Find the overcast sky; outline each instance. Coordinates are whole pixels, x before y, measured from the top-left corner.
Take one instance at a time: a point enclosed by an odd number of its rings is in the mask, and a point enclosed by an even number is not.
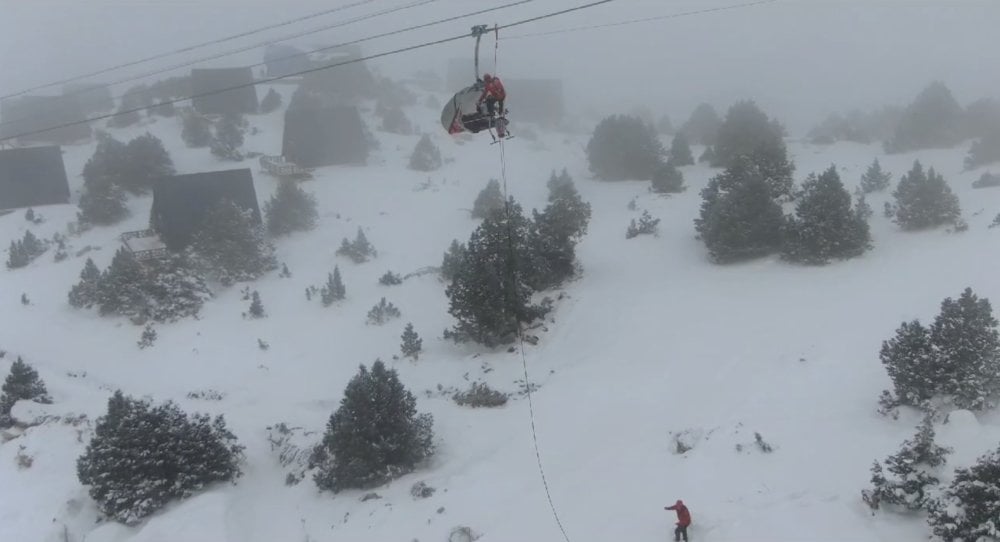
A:
[[[502,31],[496,71],[507,77],[556,77],[564,80],[575,111],[626,112],[640,105],[682,121],[697,103],[708,100],[722,112],[735,99],[752,98],[798,133],[832,111],[908,102],[929,80],[944,80],[962,104],[984,96],[1000,96],[1000,46],[997,41],[1000,0],[782,0],[759,6],[616,27],[531,37],[519,35],[738,4],[748,0],[618,0],[602,6]],[[357,1],[163,0],[0,0],[0,64],[3,68],[0,93],[5,94]],[[340,42],[507,3],[515,0],[438,0],[432,3],[291,41],[306,48]],[[364,44],[366,54],[461,34],[475,23],[504,24],[584,3],[590,0],[537,0],[532,3]],[[94,78],[100,81],[114,80],[216,52],[258,43],[419,0],[375,0],[364,5],[234,41]],[[406,76],[420,68],[444,71],[448,58],[472,56],[472,38],[381,60],[373,64],[384,74]],[[260,62],[261,50],[211,62],[218,67]],[[484,41],[483,66],[493,70],[493,39]],[[510,108],[515,109],[517,96],[510,96]]]

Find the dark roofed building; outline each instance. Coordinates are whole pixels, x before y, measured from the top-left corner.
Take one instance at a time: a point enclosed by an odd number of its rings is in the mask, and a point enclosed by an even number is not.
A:
[[[69,144],[89,139],[91,135],[90,123],[80,123],[87,118],[75,96],[23,96],[0,101],[0,137],[11,137],[38,131],[39,133],[17,137],[19,143],[40,142],[62,144]],[[69,126],[61,126],[70,123],[79,123]]]
[[[311,61],[307,53],[291,45],[282,43],[268,45],[265,49],[264,54],[264,64],[265,62],[268,77],[280,77],[307,70],[312,67]]]
[[[153,200],[150,219],[151,228],[156,231],[166,246],[172,250],[181,250],[189,244],[211,209],[225,200],[230,200],[242,208],[252,212],[256,221],[261,223],[261,216],[250,168],[238,169],[171,176],[159,179],[153,184]]]
[[[370,145],[363,122],[356,107],[352,106],[332,106],[318,109],[304,108],[288,109],[285,114],[282,154],[285,159],[302,167],[309,168],[339,164],[363,164],[367,159]]]
[[[109,86],[104,84],[78,83],[64,85],[62,92],[63,96],[71,97],[76,100],[84,114],[90,114],[107,112],[114,109],[115,103]]]
[[[191,76],[192,91],[195,96],[212,92],[216,93],[193,98],[193,106],[200,114],[249,114],[257,112],[258,102],[256,91],[252,84],[254,80],[251,67],[237,68],[192,69]],[[232,90],[221,92],[215,92],[225,88],[243,87]]]
[[[504,78],[503,81],[508,97],[506,104],[512,111],[511,122],[532,122],[549,127],[561,124],[564,114],[564,98],[562,81],[555,79],[508,79]]]
[[[54,204],[64,204],[69,202],[70,194],[61,149],[55,146],[29,147],[0,150],[0,209],[9,209]]]

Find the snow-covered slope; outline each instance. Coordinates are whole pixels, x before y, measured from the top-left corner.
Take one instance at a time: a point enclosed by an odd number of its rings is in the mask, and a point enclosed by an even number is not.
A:
[[[70,237],[70,259],[56,263],[49,252],[24,269],[0,272],[1,376],[18,354],[38,369],[54,398],[49,420],[0,446],[0,540],[119,542],[329,541],[446,540],[455,526],[468,525],[486,541],[561,539],[539,475],[519,353],[453,344],[440,336],[452,323],[442,281],[434,273],[415,276],[392,288],[376,282],[387,269],[404,275],[439,263],[452,238],[465,242],[477,223],[466,211],[489,179],[501,177],[501,149],[482,137],[452,139],[438,129],[438,111],[415,105],[405,111],[437,143],[448,160],[441,170],[424,175],[405,168],[418,137],[375,132],[381,144],[367,167],[323,167],[303,186],[319,198],[320,220],[316,230],[277,240],[278,257],[293,273],[289,279],[273,273],[250,286],[259,291],[269,317],[245,321],[241,285],[219,290],[198,318],[159,326],[155,347],[137,349],[141,327],[67,306],[66,295],[89,256],[103,269],[116,251],[120,232],[145,227],[151,197],[131,199],[132,218],[121,224]],[[916,540],[927,530],[920,518],[872,517],[860,499],[872,460],[893,452],[919,421],[911,411],[894,420],[876,414],[878,394],[890,384],[876,354],[903,319],[932,320],[942,299],[971,286],[979,295],[1000,301],[998,234],[986,228],[1000,209],[1000,191],[970,189],[981,171],[961,172],[965,148],[885,156],[877,146],[788,144],[800,178],[836,163],[850,189],[876,155],[897,180],[917,158],[943,174],[961,200],[969,231],[903,233],[880,213],[888,194],[872,196],[874,250],[861,258],[817,268],[789,265],[772,257],[727,267],[710,264],[693,228],[702,188],[716,171],[700,166],[684,167],[687,191],[668,197],[653,195],[642,182],[602,183],[589,178],[584,150],[588,136],[538,131],[539,139],[520,136],[505,143],[508,190],[527,210],[544,207],[550,170],[566,167],[594,211],[588,234],[577,250],[583,273],[551,296],[560,298],[536,345],[525,345],[540,453],[554,504],[571,540],[663,540],[674,522],[663,506],[683,497],[694,515],[693,541]],[[248,451],[243,478],[171,506],[135,527],[95,523],[97,510],[75,477],[75,464],[110,393],[119,388],[130,394],[177,402],[186,410],[223,414]],[[428,466],[376,491],[382,498],[362,501],[364,492],[320,493],[309,479],[288,487],[266,428],[280,422],[310,432],[298,440],[315,443],[358,366],[383,358],[418,397],[418,409],[434,414],[438,451]],[[159,119],[143,127],[112,131],[122,141],[147,130],[164,140],[180,173],[250,166],[262,204],[277,186],[251,159],[238,166],[181,144],[177,119]],[[948,467],[967,465],[1000,441],[998,417],[983,413],[939,427],[939,441],[956,448]],[[0,243],[19,238],[28,226],[41,238],[65,231],[77,209],[68,205],[38,208],[46,222],[31,226],[19,212],[0,217]],[[441,389],[466,388],[475,379],[516,395],[503,409],[459,408]],[[280,152],[281,111],[249,119],[262,133],[247,137],[246,151]],[[328,308],[304,298],[305,288],[322,284],[335,265],[340,265],[348,300]],[[333,254],[344,237],[353,238],[360,225],[380,254],[360,266]],[[406,321],[424,338],[420,361],[394,359]],[[658,235],[625,240],[625,228],[644,209],[662,219]],[[382,326],[366,326],[365,313],[383,296],[400,308],[403,317]],[[74,190],[93,145],[65,148],[66,167]],[[428,499],[413,499],[409,488],[420,480],[438,490]],[[775,449],[766,455],[753,444],[757,432]],[[676,454],[676,437],[694,447]]]

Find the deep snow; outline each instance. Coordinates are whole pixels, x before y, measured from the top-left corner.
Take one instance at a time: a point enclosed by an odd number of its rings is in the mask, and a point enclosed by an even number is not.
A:
[[[245,321],[241,287],[218,288],[198,318],[158,326],[155,347],[139,350],[140,326],[69,307],[66,296],[88,256],[103,270],[120,244],[119,233],[146,227],[151,197],[131,198],[129,220],[71,237],[71,257],[56,264],[51,250],[25,269],[1,271],[0,376],[18,354],[38,369],[56,403],[43,410],[55,417],[0,446],[0,540],[116,542],[203,542],[447,540],[452,528],[466,524],[486,540],[552,541],[561,538],[539,478],[527,402],[521,394],[499,410],[461,408],[437,388],[465,388],[475,379],[516,394],[524,383],[520,353],[450,343],[440,336],[452,323],[442,282],[435,273],[410,277],[401,286],[383,287],[376,281],[387,269],[404,275],[437,264],[453,238],[464,242],[478,223],[467,214],[478,191],[500,174],[500,149],[485,136],[453,139],[438,128],[438,111],[416,105],[405,113],[442,148],[447,164],[429,175],[405,169],[418,137],[375,132],[381,144],[366,166],[326,167],[302,185],[320,201],[318,228],[276,240],[278,261],[289,265],[291,279],[272,273],[249,286],[259,291],[269,317]],[[889,193],[872,195],[874,249],[863,257],[822,267],[800,267],[769,258],[724,267],[710,263],[692,225],[701,201],[698,192],[717,171],[701,166],[683,167],[687,191],[669,196],[652,195],[644,182],[603,183],[589,178],[584,150],[589,134],[527,130],[514,115],[511,128],[519,136],[505,143],[508,191],[527,210],[544,207],[549,173],[566,167],[594,211],[588,234],[577,249],[583,274],[548,296],[561,297],[534,346],[525,344],[541,457],[555,505],[571,540],[665,540],[674,517],[662,507],[682,497],[693,513],[692,541],[917,540],[928,532],[921,518],[882,513],[873,517],[860,498],[873,459],[881,460],[914,432],[919,416],[906,410],[897,421],[876,413],[878,393],[891,385],[876,354],[903,319],[933,320],[941,300],[971,286],[978,295],[1000,301],[998,230],[986,228],[1000,209],[1000,190],[974,190],[969,186],[984,170],[961,171],[966,147],[885,156],[879,147],[846,143],[820,147],[789,140],[797,181],[834,163],[851,191],[875,156],[897,181],[916,158],[940,171],[960,198],[968,232],[903,232],[881,214]],[[96,523],[96,508],[75,476],[75,460],[115,388],[158,401],[172,399],[189,411],[222,413],[248,450],[244,476],[234,485],[220,485],[156,514],[137,527]],[[418,410],[434,414],[438,452],[428,466],[375,491],[383,498],[361,502],[364,492],[320,493],[309,478],[289,488],[265,430],[279,421],[311,432],[301,442],[316,442],[357,366],[385,359],[418,398]],[[256,159],[234,164],[181,144],[178,119],[160,120],[111,133],[123,141],[148,130],[164,140],[179,172],[252,167],[261,206],[272,195],[277,181],[259,170]],[[956,447],[944,472],[969,464],[1000,441],[997,414],[957,414],[937,428],[941,444]],[[0,240],[5,246],[29,228],[41,238],[64,231],[77,212],[74,204],[36,208],[46,222],[31,226],[20,211],[0,217]],[[262,133],[248,136],[244,149],[276,154],[280,149],[282,111],[248,118]],[[328,308],[304,298],[305,287],[322,284],[335,265],[340,265],[348,299]],[[353,239],[359,225],[379,252],[376,259],[358,266],[333,254],[343,238]],[[79,175],[94,144],[63,148],[75,202],[82,180]],[[412,322],[425,343],[419,361],[395,359],[405,323]],[[403,317],[380,327],[365,325],[365,314],[383,295],[401,309]],[[658,236],[624,237],[626,226],[645,209],[661,220]],[[408,491],[419,480],[438,489],[431,498],[416,501]],[[775,449],[761,454],[753,444],[756,431]],[[191,399],[189,392],[218,391],[222,400]],[[674,437],[679,435],[694,448],[677,455]],[[30,468],[19,467],[17,455],[33,457]],[[364,117],[373,130],[379,125],[369,108]],[[292,87],[277,85],[287,101]]]

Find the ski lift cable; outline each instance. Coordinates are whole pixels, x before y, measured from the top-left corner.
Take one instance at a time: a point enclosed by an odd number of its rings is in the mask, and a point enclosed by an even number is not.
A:
[[[96,71],[41,85],[36,86],[6,95],[0,96],[0,100],[19,96],[39,90],[80,80],[167,57],[195,50],[212,45],[216,45],[269,30],[297,23],[306,20],[356,7],[373,2],[375,0],[359,0],[359,1],[273,24],[249,30],[236,34],[166,52],[160,53],[137,60],[101,69]]]
[[[246,51],[271,43],[282,41],[368,19],[434,2],[439,0],[421,0],[421,1],[360,17],[332,25],[271,41],[221,53],[135,76],[113,82],[108,85],[112,86],[156,75]],[[486,13],[535,1],[536,0],[519,0],[514,2],[429,22],[322,47],[304,52],[273,58],[270,62],[279,62],[312,54],[357,44],[377,39],[400,34]],[[259,62],[245,66],[251,68],[263,66],[268,62]],[[126,96],[127,92],[113,97],[116,101]],[[9,125],[12,121],[0,122],[0,126]],[[87,90],[82,90],[68,95],[87,92]]]
[[[518,34],[510,36],[506,36],[503,40],[512,40],[553,35],[568,33],[586,30],[598,29],[671,19],[681,17],[747,8],[776,2],[779,0],[760,0],[760,1],[682,12],[658,16],[627,20],[623,21],[585,26],[574,27],[549,31],[524,34]]]
[[[531,385],[526,358],[523,334],[520,319],[516,322],[519,351],[522,363],[525,390],[528,403],[531,434],[539,474],[552,515],[565,541],[571,542],[567,532],[559,515],[553,499],[547,477],[544,470],[538,438],[535,417]],[[505,137],[499,137],[500,153],[500,171],[504,196],[504,204],[507,226],[508,255],[511,261],[516,261],[517,254],[513,245],[513,238],[511,208],[506,172]],[[495,27],[494,64],[493,73],[498,74],[499,27]],[[516,288],[517,280],[517,263],[510,265],[512,285]]]
[[[248,83],[223,88],[190,95],[160,102],[160,106],[174,104],[189,100],[273,82],[296,76],[323,71],[347,65],[443,44],[468,38],[468,32],[458,35],[409,46],[298,71],[278,76],[265,78]],[[111,118],[142,111],[148,108],[144,106],[122,110],[77,121],[69,122],[49,127],[16,134],[0,138],[0,142],[7,141],[59,129]],[[596,0],[588,3],[498,26],[497,30],[514,27],[561,15],[594,7],[618,0]]]
[[[439,0],[421,0],[409,4],[380,11],[297,33],[284,36],[277,38],[187,61],[166,67],[117,80],[106,85],[112,87],[187,67],[245,52],[274,43],[282,42],[348,25],[404,10],[432,3]],[[307,52],[296,53],[271,59],[270,62],[279,62],[298,57],[306,57],[308,54],[362,42],[391,34],[384,34],[329,46]],[[266,65],[269,62],[260,62],[244,66],[252,68]],[[72,96],[88,92],[87,88],[63,96]],[[112,98],[117,101],[128,93],[127,91]]]

